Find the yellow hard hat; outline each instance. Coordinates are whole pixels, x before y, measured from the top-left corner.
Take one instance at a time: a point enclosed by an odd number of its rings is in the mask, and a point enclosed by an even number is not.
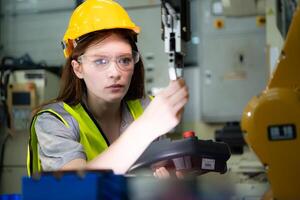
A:
[[[112,0],[87,0],[84,2],[75,9],[70,19],[69,25],[64,35],[62,45],[63,43],[64,54],[67,59],[71,54],[74,48],[75,40],[84,35],[92,32],[106,29],[110,29],[121,28],[133,30],[137,35],[140,31],[140,27],[136,26],[131,20],[124,8],[117,3]]]

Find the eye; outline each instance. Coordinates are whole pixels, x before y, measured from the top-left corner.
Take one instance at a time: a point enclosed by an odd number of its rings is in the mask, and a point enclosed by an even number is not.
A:
[[[133,59],[132,56],[123,56],[125,57],[121,57],[118,59],[118,63],[125,66],[127,65],[131,65],[133,63]]]
[[[109,59],[105,58],[99,58],[97,59],[93,62],[97,65],[107,65],[109,63]]]

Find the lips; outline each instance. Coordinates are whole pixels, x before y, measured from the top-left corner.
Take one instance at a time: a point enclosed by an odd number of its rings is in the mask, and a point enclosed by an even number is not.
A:
[[[114,84],[112,85],[111,85],[105,88],[108,88],[115,89],[122,88],[125,86],[118,84]]]

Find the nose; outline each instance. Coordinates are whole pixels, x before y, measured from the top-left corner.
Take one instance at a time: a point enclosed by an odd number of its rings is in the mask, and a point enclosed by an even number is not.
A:
[[[109,64],[109,70],[108,68],[109,72],[109,76],[113,78],[119,78],[121,76],[121,72],[116,62],[117,61],[111,61]]]

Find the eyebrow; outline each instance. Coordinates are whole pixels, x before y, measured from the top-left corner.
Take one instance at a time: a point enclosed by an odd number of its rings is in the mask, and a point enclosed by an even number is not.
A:
[[[101,53],[96,53],[88,55],[88,56],[95,57],[102,57],[100,56],[104,57],[103,56],[107,57],[111,57],[112,56],[111,53],[105,52]],[[123,52],[125,53],[119,53],[115,56],[131,55],[132,55],[132,52],[125,52],[127,53]]]

